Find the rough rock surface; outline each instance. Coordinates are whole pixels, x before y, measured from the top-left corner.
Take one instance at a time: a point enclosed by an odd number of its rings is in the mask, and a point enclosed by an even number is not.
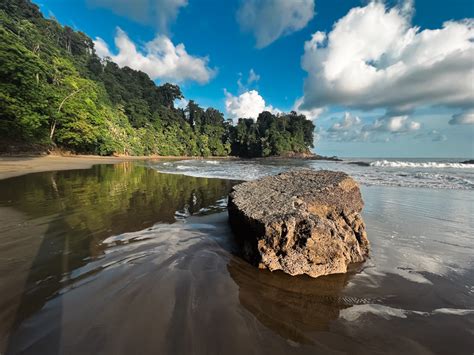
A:
[[[369,242],[366,235],[365,225],[360,215],[363,205],[361,194],[357,183],[344,172],[299,170],[268,177],[234,186],[229,196],[228,210],[230,223],[242,245],[243,254],[246,259],[262,268],[273,270],[281,270],[291,275],[306,274],[312,277],[336,273],[345,273],[350,263],[364,261],[369,255]]]

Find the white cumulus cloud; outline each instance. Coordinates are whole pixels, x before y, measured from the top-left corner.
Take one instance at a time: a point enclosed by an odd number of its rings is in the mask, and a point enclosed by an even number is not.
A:
[[[163,32],[166,32],[170,23],[175,20],[181,8],[187,6],[188,2],[187,0],[88,0],[88,4],[92,6],[110,9],[116,14],[130,19],[139,23],[154,26]]]
[[[454,125],[474,125],[474,110],[467,110],[469,111],[461,112],[463,113],[453,115],[452,118],[449,122],[449,124]]]
[[[267,46],[282,36],[298,31],[305,27],[314,16],[315,12],[315,7],[314,0],[243,0],[237,14],[237,19],[242,29],[248,32],[252,32],[256,39],[256,47],[261,48]]]
[[[256,82],[260,80],[260,75],[256,74],[256,72],[252,69],[250,69],[248,78],[247,82],[250,84],[254,82]]]
[[[280,113],[281,111],[266,103],[262,96],[255,90],[251,90],[243,93],[237,96],[233,95],[225,90],[225,105],[226,111],[228,116],[236,122],[240,118],[252,118],[256,119],[260,113],[264,111],[268,111],[274,113]]]
[[[151,41],[146,43],[143,49],[138,49],[134,42],[130,39],[124,31],[118,28],[115,38],[115,44],[118,49],[118,54],[113,54],[104,40],[98,38],[94,41],[96,52],[100,57],[109,57],[121,67],[127,66],[133,69],[142,71],[148,74],[153,80],[158,79],[172,82],[195,81],[202,84],[209,82],[216,75],[216,70],[208,67],[209,57],[198,57],[188,54],[183,43],[175,45],[166,35],[158,35]]]
[[[102,58],[109,57],[111,56],[110,49],[109,51],[108,45],[102,38],[98,37],[96,37],[96,39],[94,41],[94,47],[97,55]]]
[[[350,130],[351,129],[355,126],[357,126],[361,124],[361,119],[357,116],[355,116],[349,113],[350,112],[345,112],[343,118],[339,121],[334,123],[329,129],[329,131],[333,131],[333,132]]]
[[[308,109],[333,105],[341,105],[352,108],[362,109],[385,108],[390,115],[398,115],[411,112],[419,106],[439,105],[465,108],[474,106],[474,92],[473,88],[474,76],[474,20],[454,21],[445,22],[441,28],[424,30],[410,25],[410,1],[399,7],[387,9],[382,2],[372,2],[366,6],[351,9],[348,14],[337,21],[330,33],[317,32],[305,43],[302,67],[308,74],[304,87],[304,101],[302,107]],[[380,122],[387,130],[396,129],[401,125],[406,130],[406,120],[398,118]]]
[[[239,78],[237,82],[239,93],[246,91],[250,91],[249,90],[250,87],[255,85],[260,79],[260,75],[255,72],[253,68],[251,68],[248,75],[246,82],[243,82],[242,73],[239,73]]]
[[[403,133],[416,131],[421,128],[421,123],[408,119],[410,118],[406,115],[401,116],[385,116],[381,118],[376,119],[372,124],[365,125],[362,130],[369,131],[374,131],[394,133]]]
[[[332,141],[344,142],[353,141],[365,141],[369,139],[370,133],[362,130],[362,121],[359,117],[352,114],[348,112],[345,112],[342,118],[339,119],[335,118],[332,119],[336,121],[326,130],[320,130],[320,136],[324,139]]]
[[[336,121],[326,130],[321,133],[322,137],[329,140],[342,142],[347,141],[360,141],[383,142],[390,141],[392,137],[413,133],[421,129],[421,125],[419,122],[412,120],[407,116],[386,116],[380,117],[370,122],[364,123],[362,119],[354,115],[349,112],[345,112],[342,118],[332,120]]]
[[[438,131],[438,130],[433,129],[424,132],[420,132],[420,134],[416,135],[415,138],[424,139],[428,139],[434,142],[444,142],[448,140],[447,136]]]
[[[325,110],[324,108],[320,108],[302,109],[303,99],[305,98],[301,97],[296,100],[293,106],[293,111],[297,112],[297,113],[305,115],[306,119],[314,120],[318,118]]]

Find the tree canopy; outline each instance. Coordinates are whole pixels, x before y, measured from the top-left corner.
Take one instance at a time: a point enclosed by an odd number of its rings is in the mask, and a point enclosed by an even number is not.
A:
[[[275,115],[269,112],[262,112],[256,120],[241,118],[235,127],[217,110],[211,107],[204,109],[191,99],[185,109],[175,108],[174,101],[184,98],[180,87],[169,82],[158,86],[145,73],[126,67],[122,68],[109,59],[101,59],[96,55],[93,42],[88,36],[67,26],[61,26],[55,19],[44,19],[38,7],[27,0],[5,0],[0,3],[0,118],[0,149],[6,150],[10,144],[32,143],[44,147],[57,147],[79,153],[97,154],[218,156],[235,155],[245,157],[280,155],[290,152],[306,152],[313,144],[314,125],[303,116],[294,113]]]

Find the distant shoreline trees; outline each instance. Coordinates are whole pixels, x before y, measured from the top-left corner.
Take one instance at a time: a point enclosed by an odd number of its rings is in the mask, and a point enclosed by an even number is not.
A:
[[[5,0],[0,3],[0,129],[0,150],[7,151],[11,144],[47,147],[56,147],[78,153],[94,154],[218,156],[262,157],[292,153],[307,153],[313,145],[314,124],[302,115],[294,113],[275,115],[269,112],[262,112],[256,121],[242,117],[235,126],[214,108],[203,109],[191,99],[185,109],[173,107],[175,100],[184,98],[179,86],[167,83],[157,86],[145,73],[126,67],[121,68],[109,59],[101,60],[95,53],[93,41],[85,34],[60,25],[56,20],[45,19],[36,5],[27,0]]]
[[[315,127],[311,121],[306,119],[304,115],[299,115],[293,111],[288,114],[280,114],[276,115],[266,111],[260,113],[256,121],[252,119],[239,119],[236,127],[232,129],[232,151],[233,155],[244,157],[263,157],[284,155],[290,153],[305,153],[309,152],[309,148],[313,148],[313,134]]]

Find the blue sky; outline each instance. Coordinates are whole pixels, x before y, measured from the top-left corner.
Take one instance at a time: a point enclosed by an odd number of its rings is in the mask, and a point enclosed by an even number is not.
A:
[[[263,108],[277,112],[297,109],[313,119],[317,127],[316,152],[327,155],[397,157],[474,157],[474,43],[474,3],[469,0],[435,1],[422,0],[377,2],[342,0],[115,0],[37,0],[44,15],[56,17],[59,22],[84,32],[100,44],[100,54],[110,56],[121,65],[129,65],[146,72],[158,83],[169,81],[178,83],[187,99],[193,99],[202,105],[216,107],[228,117],[253,116]],[[115,43],[118,38],[123,46],[119,49]]]

